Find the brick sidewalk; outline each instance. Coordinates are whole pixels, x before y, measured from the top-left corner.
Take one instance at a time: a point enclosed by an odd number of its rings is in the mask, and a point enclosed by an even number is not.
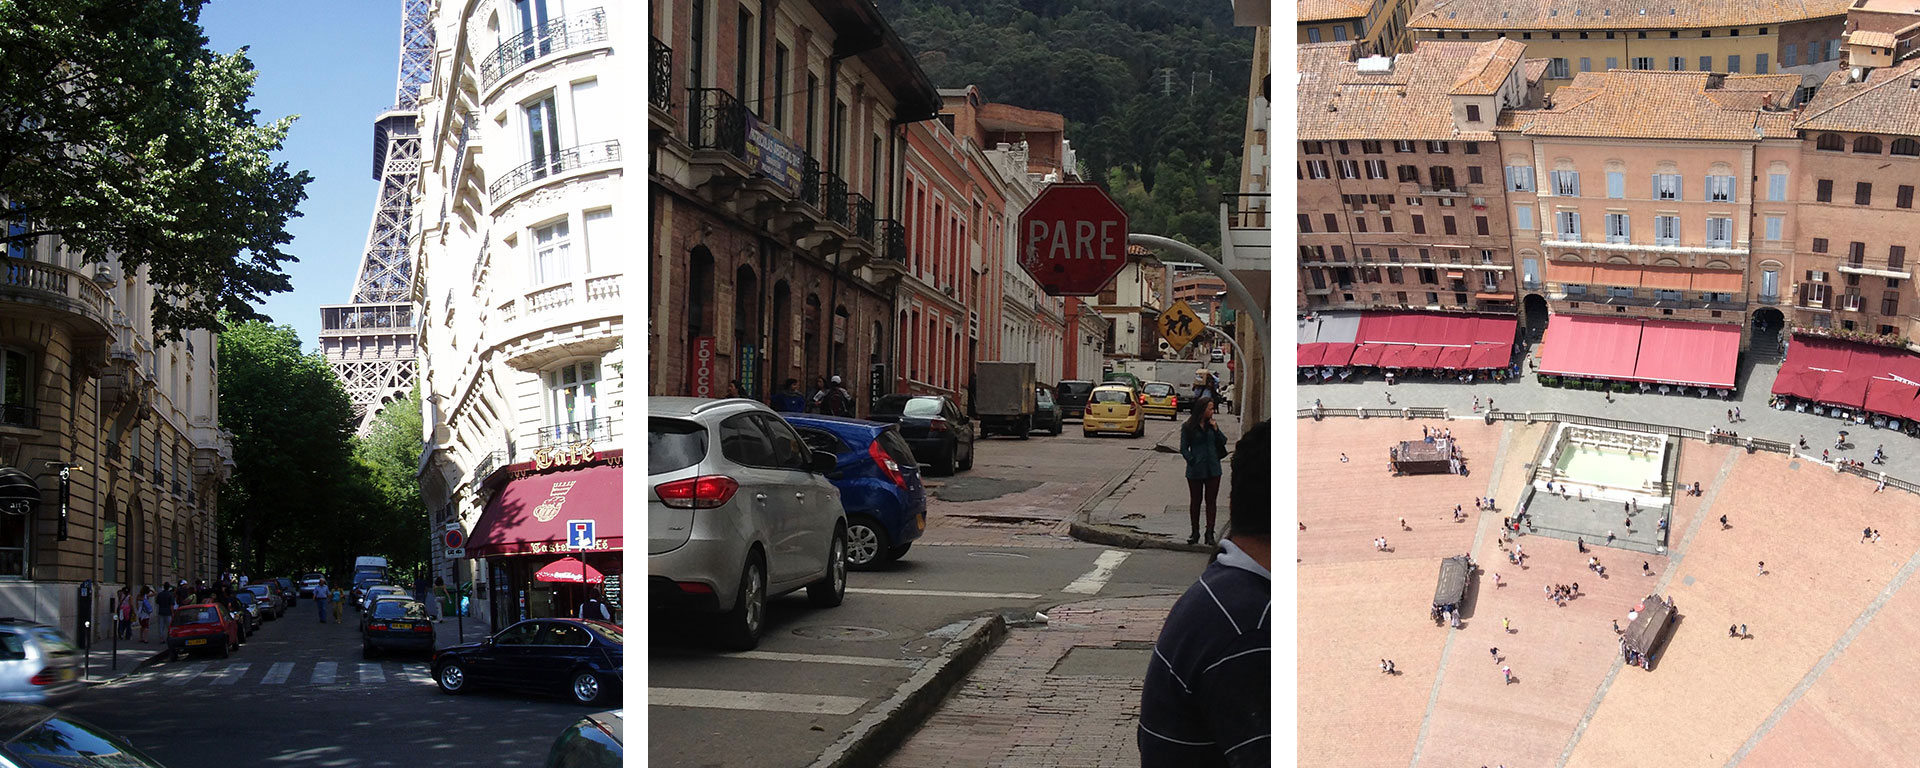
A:
[[[981,663],[924,726],[883,764],[889,768],[971,768],[1045,766],[1061,768],[1119,768],[1139,765],[1136,739],[1142,682],[1152,645],[1178,595],[1100,599],[1060,606],[1050,613],[1047,627],[1013,628],[1003,645]],[[1124,655],[1097,674],[1082,674],[1087,666],[1062,664],[1078,649],[1138,656],[1138,666]]]

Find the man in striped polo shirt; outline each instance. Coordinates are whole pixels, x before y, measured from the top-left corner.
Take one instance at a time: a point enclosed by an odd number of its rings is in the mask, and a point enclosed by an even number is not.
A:
[[[1138,740],[1142,768],[1262,768],[1271,764],[1270,721],[1271,660],[1270,655],[1270,422],[1262,421],[1242,437],[1233,453],[1229,503],[1231,536],[1222,540],[1214,560],[1171,610],[1160,635],[1144,681]]]

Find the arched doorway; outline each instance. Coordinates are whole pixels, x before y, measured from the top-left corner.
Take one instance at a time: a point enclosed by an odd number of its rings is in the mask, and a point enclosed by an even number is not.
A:
[[[791,304],[791,288],[786,280],[777,281],[773,290],[768,344],[770,348],[768,352],[769,365],[767,379],[769,389],[784,389],[786,378],[792,377],[790,351],[792,345],[790,320]]]
[[[758,334],[760,317],[758,277],[750,266],[742,265],[736,271],[735,280],[733,329],[734,379],[738,381],[743,395],[755,399],[762,399],[762,381],[765,377],[759,373],[756,364],[761,353]]]
[[[1774,307],[1761,307],[1752,314],[1749,350],[1754,356],[1777,357],[1784,355],[1786,350],[1785,334],[1786,326],[1784,314]]]
[[[1524,339],[1529,343],[1539,343],[1549,322],[1549,311],[1546,299],[1539,293],[1530,293],[1523,298],[1521,325]]]

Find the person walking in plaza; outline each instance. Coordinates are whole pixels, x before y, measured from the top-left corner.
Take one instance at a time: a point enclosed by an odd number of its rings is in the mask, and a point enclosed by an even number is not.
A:
[[[136,614],[140,629],[139,642],[143,644],[147,642],[147,634],[155,611],[155,607],[152,597],[153,589],[143,584],[136,607]]]
[[[1198,403],[1182,427],[1179,450],[1186,463],[1186,478],[1189,490],[1191,531],[1188,543],[1193,544],[1200,540],[1200,513],[1204,501],[1206,516],[1205,542],[1209,545],[1214,544],[1217,498],[1222,475],[1221,462],[1227,451],[1227,439],[1214,420],[1215,405],[1211,399]]]
[[[1229,494],[1230,537],[1221,542],[1218,554],[1167,615],[1142,685],[1137,737],[1141,768],[1184,768],[1188,766],[1265,766],[1270,764],[1271,625],[1270,526],[1273,503],[1271,492],[1271,423],[1264,420],[1245,433],[1232,457],[1234,473]]]
[[[318,609],[319,622],[327,623],[329,608],[330,589],[324,580],[315,585],[312,594],[313,599]]]
[[[1513,681],[1513,675],[1510,666],[1502,665],[1502,672],[1504,680],[1504,684],[1511,684]]]

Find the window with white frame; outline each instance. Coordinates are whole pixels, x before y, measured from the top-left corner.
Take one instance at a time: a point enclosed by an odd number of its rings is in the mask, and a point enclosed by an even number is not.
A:
[[[1339,160],[1338,163],[1340,178],[1345,179],[1355,179],[1359,178],[1358,162],[1354,160]]]
[[[1679,217],[1674,215],[1660,215],[1655,217],[1655,241],[1657,245],[1671,246],[1678,245],[1680,240],[1680,234]]]
[[[33,400],[32,383],[35,378],[32,369],[32,355],[24,350],[9,348],[0,348],[0,424],[27,427],[37,427],[33,414]]]
[[[1323,160],[1306,161],[1306,167],[1309,179],[1327,179],[1329,176],[1329,170],[1327,162]]]
[[[1493,270],[1485,270],[1481,272],[1482,276],[1482,290],[1487,291],[1494,291],[1499,289],[1501,280],[1501,276],[1500,272]]]
[[[1605,220],[1607,243],[1625,243],[1629,242],[1630,231],[1628,214],[1616,213],[1608,213]]]
[[[1730,247],[1732,242],[1732,218],[1710,217],[1707,220],[1707,244],[1711,247]]]
[[[561,171],[560,128],[557,117],[556,104],[553,95],[549,93],[543,98],[524,105],[523,110],[529,137],[529,161],[532,165],[532,176],[536,179]]]
[[[540,285],[561,282],[571,278],[571,253],[568,223],[565,218],[532,230],[532,267],[534,283]]]
[[[1729,202],[1733,201],[1735,194],[1734,177],[1727,175],[1708,175],[1706,181],[1707,197],[1709,201],[1718,202]]]
[[[1682,179],[1680,174],[1667,174],[1663,173],[1653,175],[1654,197],[1660,200],[1681,200]]]
[[[1572,242],[1580,241],[1581,232],[1580,225],[1580,214],[1576,211],[1561,211],[1556,213],[1556,231],[1560,240]]]
[[[1508,189],[1512,191],[1532,191],[1534,186],[1534,170],[1532,166],[1506,166],[1506,172]]]
[[[581,260],[582,271],[590,274],[597,268],[603,271],[612,271],[619,262],[611,207],[585,212],[583,216],[584,253]]]
[[[1387,165],[1384,160],[1365,160],[1366,178],[1371,179],[1384,179],[1388,178]]]
[[[542,433],[549,443],[563,443],[604,438],[609,427],[599,423],[598,397],[601,369],[598,360],[577,360],[546,371],[547,417],[549,426]]]
[[[1564,170],[1558,170],[1551,172],[1554,195],[1561,196],[1576,197],[1580,195],[1579,176],[1578,171]]]

